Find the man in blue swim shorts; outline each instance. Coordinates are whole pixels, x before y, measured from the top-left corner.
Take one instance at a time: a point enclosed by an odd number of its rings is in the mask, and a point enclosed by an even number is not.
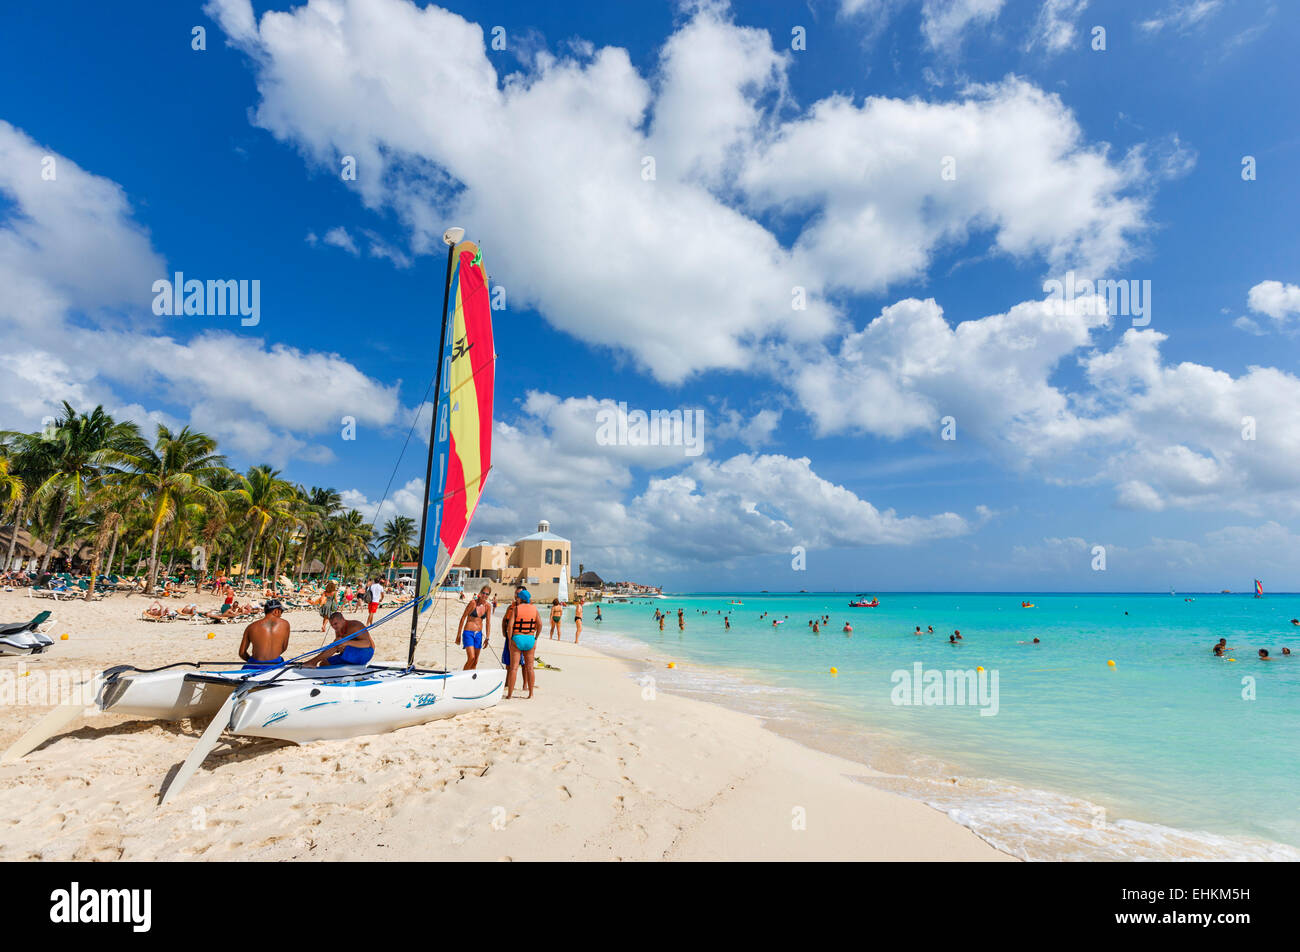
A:
[[[290,625],[283,617],[283,605],[278,599],[271,599],[264,604],[264,617],[245,628],[238,652],[247,669],[270,667],[282,663],[282,656],[289,643]]]
[[[319,667],[325,666],[358,665],[368,664],[373,656],[375,647],[369,632],[360,621],[353,619],[346,619],[340,611],[330,614],[329,621],[335,635],[335,642],[304,665]]]

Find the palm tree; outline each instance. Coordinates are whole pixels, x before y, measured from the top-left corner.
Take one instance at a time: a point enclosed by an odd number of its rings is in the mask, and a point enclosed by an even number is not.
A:
[[[369,555],[368,545],[373,532],[372,528],[357,510],[350,510],[328,521],[323,531],[321,541],[321,553],[325,558],[325,577],[328,578],[332,567],[336,564],[347,572],[366,559]]]
[[[24,448],[50,466],[50,472],[31,494],[39,503],[54,497],[57,501],[49,531],[47,547],[40,566],[41,574],[47,570],[70,503],[77,509],[83,506],[102,471],[108,455],[140,439],[138,427],[130,422],[116,422],[98,405],[90,414],[78,413],[64,400],[63,414],[46,433],[21,435]],[[42,449],[37,445],[42,439],[50,444]]]
[[[300,510],[300,517],[305,534],[303,540],[297,576],[300,583],[310,552],[310,546],[313,534],[319,532],[329,520],[341,511],[342,507],[341,495],[335,490],[331,488],[312,487],[306,495],[304,504]]]
[[[404,516],[397,516],[386,523],[381,534],[377,540],[383,560],[390,564],[407,561],[413,553],[415,541],[416,527],[414,519]]]
[[[149,514],[151,532],[149,570],[145,593],[152,593],[158,574],[158,546],[160,533],[165,525],[176,518],[187,507],[195,505],[219,505],[221,496],[206,483],[225,471],[225,458],[216,453],[216,439],[185,427],[176,433],[159,423],[153,447],[141,438],[130,441],[126,446],[108,451],[105,458],[115,466],[107,479],[110,484],[144,500]]]
[[[20,522],[22,506],[26,496],[26,487],[23,479],[14,468],[15,460],[7,456],[0,456],[0,494],[6,514],[12,513],[13,517],[8,553],[1,567],[7,570],[10,566]]]
[[[267,527],[277,519],[289,519],[291,515],[289,507],[293,486],[279,478],[279,471],[263,464],[249,468],[248,474],[239,476],[232,494],[240,506],[244,523],[249,532],[247,546],[242,564],[242,584],[246,585],[254,546],[261,538]]]

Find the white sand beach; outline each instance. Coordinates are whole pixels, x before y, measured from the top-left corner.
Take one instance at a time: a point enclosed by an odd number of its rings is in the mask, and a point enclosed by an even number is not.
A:
[[[224,738],[177,801],[159,809],[158,791],[166,775],[187,756],[205,723],[158,723],[104,715],[87,717],[19,763],[0,766],[0,860],[429,860],[780,860],[785,859],[1010,860],[934,808],[856,781],[870,768],[809,749],[766,730],[754,717],[660,691],[648,700],[625,662],[583,645],[543,641],[539,655],[560,671],[538,671],[536,699],[504,701],[494,708],[383,735],[294,746],[269,740]],[[147,598],[115,595],[99,603],[38,601],[15,592],[0,594],[0,621],[25,620],[44,608],[55,612],[54,648],[35,658],[0,658],[4,672],[98,669],[121,663],[149,667],[185,660],[234,658],[242,626],[138,621]],[[50,708],[10,704],[0,717],[0,749],[6,747]],[[378,631],[378,661],[404,659],[406,623],[398,619]],[[294,612],[291,650],[304,651],[321,643],[318,615]],[[442,664],[441,630],[421,644],[417,662]]]

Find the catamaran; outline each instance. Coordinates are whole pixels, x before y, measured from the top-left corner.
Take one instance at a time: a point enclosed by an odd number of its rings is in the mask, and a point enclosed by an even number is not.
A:
[[[312,668],[298,663],[326,649],[318,648],[276,666],[249,669],[238,662],[185,662],[150,670],[124,665],[104,670],[92,684],[96,707],[105,712],[164,720],[212,716],[209,726],[164,793],[161,803],[177,796],[224,732],[301,743],[382,733],[496,705],[503,693],[505,670],[453,671],[421,668],[414,665],[421,615],[428,611],[472,520],[490,465],[495,364],[488,281],[480,249],[457,227],[444,232],[448,253],[435,384],[437,399],[432,420],[419,543],[419,578],[415,597],[370,627],[374,628],[410,609],[411,625],[406,665],[371,664]],[[0,762],[22,757],[83,715],[85,706],[72,703],[53,710],[3,754]],[[334,644],[356,637],[353,632]]]

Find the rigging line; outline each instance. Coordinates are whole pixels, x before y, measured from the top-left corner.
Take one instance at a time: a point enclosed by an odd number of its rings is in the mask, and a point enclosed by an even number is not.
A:
[[[421,415],[420,411],[427,402],[428,397],[434,386],[436,370],[435,375],[431,376],[424,396],[409,428],[401,451],[391,473],[383,495],[372,519],[370,527],[373,533],[379,514],[390,490],[393,481],[403,459],[416,425]],[[437,412],[435,407],[431,412]]]
[[[453,394],[471,383],[474,383],[479,373],[493,366],[498,357],[494,354],[490,362],[479,365],[477,368],[472,368],[470,375],[467,379],[449,389],[449,394]]]
[[[455,496],[468,492],[470,488],[477,483],[481,483],[492,469],[492,467],[490,467],[478,476],[472,479],[466,480],[465,487],[449,491],[438,497],[432,497],[433,499],[448,500]]]

